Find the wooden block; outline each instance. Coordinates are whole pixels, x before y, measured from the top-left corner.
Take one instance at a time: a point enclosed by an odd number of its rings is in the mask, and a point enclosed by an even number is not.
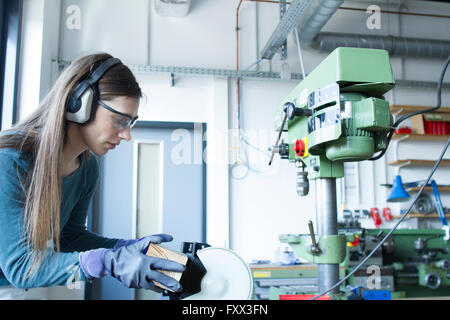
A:
[[[179,253],[155,244],[151,243],[147,251],[147,255],[155,257],[174,261],[184,265],[186,265],[188,258],[185,254]],[[157,270],[160,272],[179,281],[182,275],[182,272],[176,272],[161,270]],[[173,292],[174,291],[166,287],[157,281],[152,281],[159,287]]]
[[[425,134],[425,131],[423,118],[421,114],[411,117],[411,119],[412,129],[414,134]]]

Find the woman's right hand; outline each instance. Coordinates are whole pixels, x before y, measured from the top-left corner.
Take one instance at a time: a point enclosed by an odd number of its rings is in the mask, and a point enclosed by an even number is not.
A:
[[[153,282],[152,280],[158,282],[173,291],[178,292],[182,290],[180,283],[174,279],[158,271],[159,270],[182,272],[185,270],[185,266],[176,262],[164,259],[148,256],[144,254],[151,242],[157,244],[162,242],[167,239],[161,235],[155,235],[144,238],[130,245],[124,246],[117,249],[110,249],[100,248],[80,253],[79,259],[81,268],[85,274],[89,279],[102,277],[109,274],[120,281],[126,286],[130,288],[137,288],[150,289],[156,291],[160,291]]]

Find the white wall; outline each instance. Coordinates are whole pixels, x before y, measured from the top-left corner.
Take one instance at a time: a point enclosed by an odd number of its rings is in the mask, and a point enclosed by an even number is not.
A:
[[[168,75],[150,75],[138,74],[138,79],[148,99],[142,105],[140,117],[147,120],[160,121],[183,121],[206,122],[208,126],[208,152],[212,156],[208,172],[208,241],[214,245],[231,247],[247,261],[254,259],[273,259],[279,233],[307,233],[307,220],[315,221],[314,186],[312,182],[309,196],[302,198],[297,196],[295,190],[296,171],[293,164],[276,159],[272,170],[264,174],[249,173],[244,180],[228,179],[228,167],[224,159],[234,162],[236,146],[231,134],[229,141],[226,129],[236,129],[236,87],[234,79],[176,75],[175,87],[171,87]],[[64,0],[61,6],[61,30],[52,39],[59,36],[58,59],[70,61],[89,52],[106,51],[119,57],[126,63],[234,69],[236,64],[235,47],[235,16],[238,0],[194,0],[190,13],[184,17],[160,17],[155,14],[152,1],[144,0],[125,1],[115,0]],[[274,142],[273,121],[279,102],[298,84],[294,81],[241,80],[242,126],[244,133],[250,133],[251,142],[263,149]],[[381,30],[368,30],[366,26],[367,13],[339,9],[322,31],[377,34],[450,40],[448,19],[382,14]],[[252,3],[244,1],[240,11],[240,65],[243,70],[256,60],[258,51],[264,46],[278,22],[279,14],[277,5],[266,3]],[[391,167],[386,169],[385,158],[373,164],[365,162],[359,163],[360,185],[359,205],[351,196],[354,192],[346,196],[348,209],[374,207],[372,193],[376,191],[375,204],[381,210],[386,204],[387,190],[379,183],[391,183],[395,173]],[[395,79],[437,81],[443,60],[391,58]],[[387,97],[390,103],[433,106],[436,100],[434,89],[396,87]],[[400,148],[401,158],[423,158],[436,159],[443,143],[403,142]],[[417,1],[409,1],[400,9],[405,10],[438,14],[450,14],[448,4]],[[37,102],[35,82],[31,83],[28,73],[21,81],[22,91],[31,94],[21,101],[22,116]],[[80,29],[70,30],[65,27],[66,7],[73,4],[80,6],[82,17]],[[308,74],[328,55],[303,47],[304,63]],[[401,1],[368,1],[364,2],[346,1],[344,5],[364,8],[376,2],[382,9],[397,10]],[[293,72],[300,73],[296,46],[292,33],[288,39],[288,64]],[[424,179],[427,169],[401,169],[406,181]],[[264,61],[257,67],[264,71],[279,71],[282,63],[278,53],[271,62]],[[252,167],[262,169],[268,164],[264,154],[251,152]],[[447,183],[449,169],[439,169],[437,183]],[[44,42],[41,49],[43,57],[55,48],[54,42]],[[30,49],[26,49],[22,66],[30,65],[34,61]],[[443,93],[443,106],[450,106],[450,94],[447,89]],[[33,18],[30,14],[27,24],[38,34],[41,27],[32,28]],[[352,178],[345,185],[352,191]],[[399,206],[392,207],[394,214],[398,214]],[[25,39],[31,45],[35,39],[30,37]],[[258,6],[259,24],[255,26]],[[448,71],[445,80],[450,83],[450,76]],[[444,206],[449,198],[443,195]],[[387,158],[392,157],[392,146]],[[372,227],[370,220],[363,223]],[[405,225],[415,225],[414,220]],[[238,167],[235,174],[242,173]],[[41,87],[47,85],[41,81]]]

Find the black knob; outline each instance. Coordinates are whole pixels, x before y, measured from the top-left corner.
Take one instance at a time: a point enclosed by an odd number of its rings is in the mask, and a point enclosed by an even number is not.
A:
[[[279,154],[282,159],[288,159],[289,153],[289,145],[286,143],[281,143],[279,146]]]
[[[303,116],[312,116],[313,112],[312,110],[304,108],[296,108],[294,103],[288,102],[284,104],[284,108],[283,108],[287,115],[287,117],[290,121],[291,120],[296,116],[298,117]]]

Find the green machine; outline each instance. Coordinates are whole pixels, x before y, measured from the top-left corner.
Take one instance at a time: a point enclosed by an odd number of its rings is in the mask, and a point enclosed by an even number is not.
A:
[[[339,294],[329,294],[330,299],[360,299],[365,294],[367,299],[372,298],[368,295],[375,294],[374,300],[387,299],[384,295],[388,295],[388,299],[414,298],[427,298],[450,297],[450,244],[445,239],[445,231],[440,229],[398,229],[377,249],[367,262],[350,277],[347,282],[341,285]],[[309,263],[283,266],[267,264],[262,264],[251,266],[255,283],[255,293],[262,297],[266,295],[268,299],[276,300],[281,299],[304,299],[308,296],[314,296],[317,292],[317,265]],[[346,240],[345,258],[339,265],[339,275],[341,279],[353,270],[376,246],[384,235],[388,233],[389,229],[366,229],[340,221],[338,231]],[[297,252],[303,257],[308,257],[312,261],[310,241],[301,242],[305,239],[300,235],[288,235],[285,240],[298,248]]]
[[[361,262],[350,278],[350,271],[358,256],[367,264],[379,265],[386,279],[390,279],[392,292],[395,283],[399,292],[415,291],[415,296],[425,296],[432,290],[439,295],[448,294],[450,277],[448,240],[443,230],[395,230],[383,243],[383,251],[373,254],[382,247],[378,240],[380,229],[344,232],[337,223],[336,179],[344,177],[344,162],[353,161],[375,160],[383,156],[387,148],[394,129],[402,118],[395,122],[384,95],[395,86],[388,52],[384,50],[353,48],[337,48],[327,57],[281,102],[274,125],[279,134],[272,148],[271,164],[275,153],[295,164],[297,168],[297,192],[301,197],[309,194],[309,179],[314,180],[316,211],[316,235],[313,225],[309,221],[309,234],[285,234],[279,236],[279,241],[290,245],[298,257],[317,265],[318,293],[327,292],[332,296],[342,295],[339,290],[339,266],[346,265],[350,285],[367,280],[367,275],[355,272],[365,272]],[[442,79],[449,62],[449,58],[442,73],[438,88],[439,98]],[[287,141],[281,140],[282,134],[287,131]],[[364,250],[376,243],[371,253]],[[360,245],[352,247],[352,245],[359,241]]]
[[[425,297],[450,296],[450,244],[445,239],[445,231],[440,229],[399,229],[394,231],[388,239],[363,266],[349,280],[350,286],[375,287],[391,291],[393,298]],[[383,235],[388,233],[389,229],[350,229],[340,226],[339,232],[345,234],[348,241],[346,258],[343,263],[348,273],[377,245]],[[377,284],[373,280],[374,270],[378,273]]]
[[[338,233],[336,194],[336,179],[344,176],[344,161],[361,161],[369,159],[377,152],[381,152],[387,148],[387,135],[393,124],[388,102],[382,96],[395,86],[388,52],[384,50],[353,48],[337,48],[314,70],[282,101],[276,120],[276,128],[279,133],[272,150],[271,164],[275,153],[279,153],[282,159],[288,159],[298,167],[297,180],[297,193],[302,196],[307,195],[309,191],[309,179],[315,179],[317,238],[311,223],[309,235],[280,235],[280,241],[290,244],[298,256],[318,265],[318,288],[320,292],[330,288],[339,281],[339,264],[344,261],[346,249],[346,236]],[[287,130],[288,142],[280,141],[281,135]],[[330,293],[338,293],[338,287]]]

